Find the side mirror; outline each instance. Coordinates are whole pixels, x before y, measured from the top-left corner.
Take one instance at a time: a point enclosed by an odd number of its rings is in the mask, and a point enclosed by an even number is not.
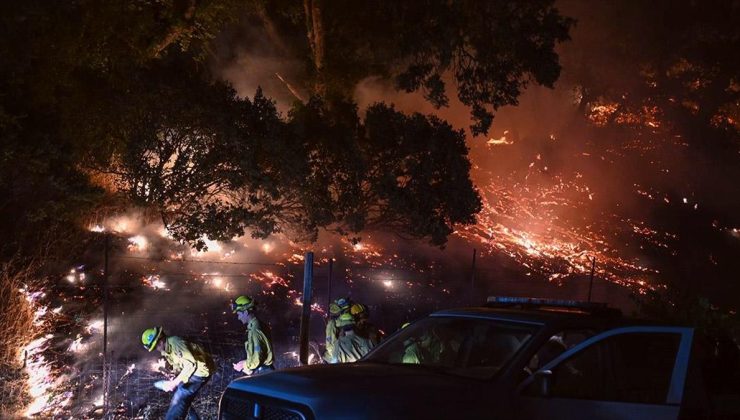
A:
[[[540,397],[549,397],[551,392],[552,378],[553,374],[551,370],[540,370],[534,373],[534,388]]]

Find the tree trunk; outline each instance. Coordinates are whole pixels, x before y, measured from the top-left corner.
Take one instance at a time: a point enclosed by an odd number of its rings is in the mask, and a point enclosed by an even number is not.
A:
[[[321,10],[322,0],[304,0],[304,12],[306,16],[307,33],[311,49],[313,54],[313,58],[316,74],[315,89],[315,93],[319,95],[324,95],[326,86],[323,79],[324,57],[324,33]]]

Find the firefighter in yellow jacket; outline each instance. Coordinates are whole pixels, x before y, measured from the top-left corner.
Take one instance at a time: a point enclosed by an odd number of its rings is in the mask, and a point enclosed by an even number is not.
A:
[[[245,343],[246,359],[233,364],[234,369],[249,375],[264,373],[274,370],[272,346],[269,339],[261,328],[260,323],[254,313],[255,303],[254,299],[248,296],[239,296],[232,304],[232,312],[236,313],[239,321],[247,326],[247,337]]]
[[[332,354],[337,341],[339,337],[340,332],[336,324],[338,319],[341,315],[350,311],[351,303],[348,298],[340,298],[329,304],[329,316],[327,320],[327,324],[325,330],[325,347],[324,360],[328,363],[332,363]]]
[[[335,345],[329,363],[349,363],[357,361],[370,351],[375,346],[370,340],[355,333],[355,323],[354,319],[350,313],[344,313],[337,320],[337,326],[341,331],[340,336]]]
[[[169,407],[164,420],[174,420],[179,419],[196,420],[200,418],[191,406],[198,393],[216,367],[211,357],[200,345],[185,340],[176,336],[168,336],[164,334],[162,327],[154,327],[144,331],[142,335],[142,343],[147,350],[151,352],[156,348],[166,360],[177,375],[176,379],[165,381],[158,381],[154,386],[167,392],[175,391]]]

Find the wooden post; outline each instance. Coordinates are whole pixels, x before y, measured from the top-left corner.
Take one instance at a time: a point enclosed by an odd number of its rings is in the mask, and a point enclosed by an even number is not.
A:
[[[592,294],[592,290],[594,277],[595,271],[595,262],[596,260],[594,256],[592,260],[592,265],[591,269],[589,286],[588,295],[588,302],[591,302]]]
[[[106,233],[105,235],[104,256],[104,272],[102,289],[103,295],[103,378],[103,417],[104,419],[108,417],[108,395],[109,375],[107,351],[108,319],[108,302],[109,260],[110,234]]]
[[[477,249],[474,248],[473,253],[471,271],[470,294],[470,305],[475,305],[475,279],[476,259]]]
[[[329,258],[328,272],[328,276],[327,297],[327,311],[328,311],[332,301],[332,284],[333,278],[332,280],[333,270],[333,258]]]
[[[299,357],[301,364],[306,365],[308,364],[308,350],[309,328],[312,294],[313,264],[314,255],[311,251],[305,254],[304,265],[303,301],[300,328],[300,350]]]

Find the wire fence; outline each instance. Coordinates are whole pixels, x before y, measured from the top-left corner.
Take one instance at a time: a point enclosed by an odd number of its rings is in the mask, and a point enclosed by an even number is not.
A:
[[[168,335],[177,335],[201,344],[214,358],[217,368],[193,405],[203,419],[216,418],[219,397],[229,383],[240,375],[231,365],[244,358],[244,328],[229,309],[229,301],[242,294],[254,296],[258,303],[257,315],[272,335],[277,368],[281,369],[299,365],[298,358],[303,267],[300,262],[189,260],[165,261],[155,258],[119,254],[111,257],[107,281],[108,299],[107,312],[88,308],[88,317],[107,316],[107,352],[103,354],[99,335],[90,337],[93,342],[75,358],[70,392],[75,395],[73,411],[80,417],[102,417],[107,405],[108,418],[131,418],[152,419],[164,417],[171,395],[153,387],[154,382],[166,375],[155,352],[147,353],[140,343],[141,331],[152,326],[163,326]],[[309,335],[313,362],[320,362],[324,336],[325,316],[329,300],[345,295],[370,307],[371,321],[386,333],[392,333],[405,322],[412,321],[438,309],[482,303],[487,295],[531,296],[576,299],[585,299],[589,286],[588,277],[574,277],[570,282],[554,283],[535,277],[521,276],[510,278],[499,268],[463,261],[458,264],[409,267],[357,263],[345,260],[333,264],[331,270],[326,262],[318,262],[314,267],[312,308]],[[59,282],[59,289],[70,296],[81,293],[89,307],[99,308],[104,300],[102,286],[107,274],[94,265],[84,269],[87,278]],[[595,300],[617,302],[629,295],[623,288],[595,278],[593,289]],[[99,404],[101,393],[106,404]]]

